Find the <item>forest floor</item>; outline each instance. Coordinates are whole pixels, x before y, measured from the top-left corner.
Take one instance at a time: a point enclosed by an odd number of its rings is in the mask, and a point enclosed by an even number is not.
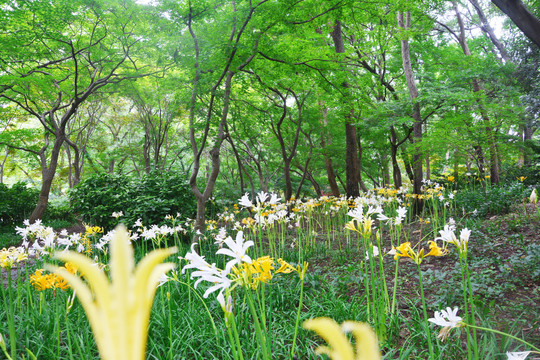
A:
[[[480,221],[479,225],[472,233],[468,245],[468,263],[478,320],[488,320],[490,327],[520,336],[533,344],[540,344],[540,217],[532,204],[528,204],[525,213],[523,205],[516,206],[509,214],[490,217]],[[455,249],[450,244],[448,255],[440,257],[426,257],[421,265],[423,282],[429,317],[433,316],[433,312],[448,307],[460,307],[463,302],[462,281],[459,258]],[[363,280],[359,274],[360,262],[365,256],[359,252],[344,252],[344,256],[324,256],[310,260],[310,271],[341,289],[342,295],[351,298],[364,296]],[[399,265],[397,297],[401,313],[416,311],[421,308],[417,265],[410,258],[399,258]],[[429,225],[417,223],[411,224],[409,240],[413,245],[422,240],[423,244],[435,238]],[[384,265],[388,293],[392,296],[395,272],[395,261],[392,256],[385,256]],[[399,335],[405,340],[410,334],[407,328],[402,328]],[[346,246],[337,242],[333,244],[337,250]]]
[[[532,204],[516,206],[510,213],[479,220],[471,235],[468,248],[468,262],[478,321],[493,328],[519,336],[533,344],[540,344],[540,229],[540,216]],[[333,251],[309,259],[309,278],[306,282],[306,288],[321,282],[337,290],[339,295],[349,300],[362,298],[364,294],[362,271],[362,261],[365,256],[361,246],[346,244],[345,236],[339,233],[332,242]],[[461,269],[458,255],[453,247],[449,246],[449,254],[441,257],[426,257],[421,265],[424,288],[429,316],[433,316],[434,311],[457,306],[461,308],[463,301]],[[399,258],[397,295],[399,310],[404,316],[421,308],[417,265],[408,258]],[[414,222],[406,230],[409,235],[408,239],[413,245],[420,241],[424,244],[438,236],[432,233],[431,225]],[[384,261],[386,284],[392,297],[396,263],[392,256],[385,256]],[[411,334],[404,324],[398,335],[405,341]],[[327,235],[320,229],[316,240],[327,243]],[[70,232],[85,231],[79,224],[65,230]],[[17,273],[26,279],[23,262]],[[7,286],[7,273],[2,269],[2,280]],[[387,239],[386,252],[390,249],[388,237],[384,234],[382,239]],[[14,278],[18,270],[14,268],[11,273]],[[31,258],[27,265],[34,263]],[[309,279],[319,279],[311,283]]]

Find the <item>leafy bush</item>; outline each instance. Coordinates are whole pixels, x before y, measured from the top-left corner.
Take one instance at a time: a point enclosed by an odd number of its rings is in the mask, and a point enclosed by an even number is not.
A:
[[[524,166],[520,168],[516,166],[508,167],[503,169],[501,176],[501,181],[506,183],[510,183],[518,181],[518,178],[523,177],[526,179],[522,182],[526,185],[533,185],[540,184],[540,164],[532,164],[528,166]]]
[[[472,213],[476,210],[477,216],[482,216],[498,214],[499,215],[508,213],[513,205],[521,203],[523,199],[530,195],[531,190],[520,183],[514,183],[504,186],[496,186],[488,187],[484,192],[482,188],[460,190],[455,197],[455,204],[458,209],[462,209],[468,213]]]
[[[129,180],[127,177],[108,173],[94,175],[82,181],[74,188],[70,191],[69,196],[73,210],[81,216],[84,221],[104,227],[111,228],[117,222],[111,216],[114,211],[125,211],[127,206],[129,189]]]
[[[67,227],[77,222],[77,220],[74,212],[67,197],[63,196],[64,197],[56,197],[50,198],[43,219],[44,223],[54,223],[58,224],[65,223]]]
[[[10,189],[7,185],[0,183],[0,226],[12,226],[16,224],[22,224],[23,220],[29,217],[34,209],[38,199],[39,193],[38,189],[28,188],[25,182],[16,182]]]
[[[142,179],[110,174],[96,174],[80,183],[69,193],[73,210],[79,214],[84,221],[109,229],[117,224],[118,220],[112,217],[113,212],[123,212],[122,222],[130,226],[139,218],[146,224],[159,224],[163,222],[166,215],[174,215],[180,213],[180,220],[189,217],[193,217],[196,212],[196,201],[184,176],[170,172],[163,173],[153,172],[143,176]]]

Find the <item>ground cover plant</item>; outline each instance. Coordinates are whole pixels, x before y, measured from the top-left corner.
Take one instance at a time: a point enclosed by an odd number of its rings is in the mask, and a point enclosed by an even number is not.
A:
[[[111,350],[130,358],[167,359],[300,359],[317,358],[321,352],[333,358],[371,353],[386,359],[503,359],[518,356],[506,352],[539,351],[538,315],[540,271],[538,233],[540,222],[540,210],[534,199],[535,191],[521,184],[520,201],[506,213],[485,218],[456,207],[458,193],[433,182],[424,184],[423,199],[429,203],[421,217],[411,216],[412,196],[407,189],[377,188],[356,199],[325,197],[282,201],[278,195],[261,192],[252,198],[247,194],[208,223],[205,233],[192,233],[193,225],[177,216],[167,216],[163,226],[137,221],[124,236],[133,246],[133,255],[142,268],[149,262],[140,259],[155,250],[161,251],[159,259],[169,261],[148,279],[156,283],[125,295],[125,300],[142,304],[131,316],[150,315],[146,350],[138,348],[138,355],[128,355],[132,336],[144,336],[137,328],[146,328],[144,319],[126,326],[112,316],[122,305],[101,298],[100,291],[114,296],[131,290],[99,290],[108,276],[114,280],[121,266],[115,263],[111,240],[124,231],[120,228],[105,233],[101,227],[86,225],[83,233],[55,231],[39,222],[16,227],[22,245],[2,250],[2,300],[6,305],[0,312],[4,353],[7,358],[69,359],[122,358]],[[342,347],[350,341],[341,337],[341,327],[355,335],[359,351]],[[182,240],[187,232],[199,239],[190,245]],[[377,337],[376,352],[371,351],[368,339]],[[117,224],[122,222],[121,212],[110,215]],[[111,302],[105,312],[87,309],[106,305]],[[66,254],[67,249],[74,251],[78,256]]]
[[[540,186],[540,34],[539,0],[350,1],[346,0],[8,0],[0,4],[0,359],[264,359],[539,359],[540,258],[538,190]]]

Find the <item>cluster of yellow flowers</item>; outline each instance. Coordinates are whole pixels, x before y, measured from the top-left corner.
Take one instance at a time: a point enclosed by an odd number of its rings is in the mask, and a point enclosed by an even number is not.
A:
[[[0,267],[6,269],[12,268],[14,264],[27,259],[28,254],[19,248],[11,247],[7,249],[3,248],[0,252]]]
[[[411,242],[405,242],[393,250],[396,250],[392,252],[394,255],[394,259],[396,260],[400,257],[407,257],[412,259],[418,265],[422,262],[425,257],[430,256],[443,256],[447,254],[448,250],[441,248],[433,241],[428,241],[430,250],[427,254],[423,248],[416,252],[411,246]]]
[[[103,234],[103,228],[102,228],[98,226],[89,226],[85,224],[85,232],[82,236],[81,239],[81,243],[84,245],[86,254],[89,255],[92,253],[92,237],[98,234]]]
[[[302,279],[309,264],[305,262],[303,268],[298,264],[296,268],[280,258],[276,261],[272,258],[268,256],[263,256],[252,261],[252,263],[243,262],[238,266],[234,266],[231,270],[234,275],[241,286],[250,287],[256,290],[261,283],[268,283],[276,275],[280,273],[287,274],[296,271]]]
[[[31,283],[37,291],[43,291],[47,289],[59,289],[64,291],[70,287],[64,278],[57,274],[53,273],[43,274],[44,269],[37,269],[34,274],[30,276],[30,281]],[[72,274],[77,274],[77,268],[73,263],[67,262],[62,268]]]

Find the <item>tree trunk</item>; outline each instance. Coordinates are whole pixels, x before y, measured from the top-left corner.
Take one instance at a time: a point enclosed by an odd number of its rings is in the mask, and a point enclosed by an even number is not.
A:
[[[336,176],[333,167],[332,160],[329,155],[326,149],[327,142],[330,146],[331,140],[328,135],[328,131],[326,131],[326,126],[328,125],[327,116],[328,110],[326,107],[322,107],[322,120],[321,124],[324,126],[321,132],[321,139],[320,143],[325,162],[325,166],[329,185],[333,196],[338,197],[340,196],[339,188],[336,180]],[[328,137],[328,141],[324,140]]]
[[[329,157],[325,155],[325,165],[328,179],[330,188],[333,196],[338,197],[340,196],[340,193],[338,185],[336,179],[336,175],[334,171],[332,161]]]
[[[482,147],[479,145],[475,145],[474,148],[475,152],[475,156],[479,172],[479,174],[482,179],[485,178],[485,163],[483,151]]]
[[[347,197],[359,197],[359,183],[358,174],[359,174],[357,153],[356,128],[351,124],[348,121],[345,125],[346,131],[346,191]]]
[[[5,164],[8,158],[9,152],[10,154],[10,148],[6,149],[6,153],[2,162],[0,166],[0,184],[4,183],[3,182],[3,179]]]
[[[348,197],[359,197],[359,186],[358,184],[359,180],[358,176],[359,172],[358,166],[356,138],[356,128],[351,123],[353,110],[351,109],[345,123],[346,141],[346,193]],[[345,51],[341,28],[341,22],[337,19],[334,24],[334,28],[331,34],[334,44],[336,53],[344,53]],[[343,88],[348,89],[349,85],[346,81],[342,83]]]
[[[488,37],[494,45],[498,50],[500,54],[502,59],[507,63],[511,61],[511,60],[506,50],[495,34],[493,30],[478,1],[479,0],[468,0],[472,4],[476,11],[482,24],[482,29],[487,33]]]
[[[418,96],[418,91],[415,82],[411,64],[409,44],[408,38],[403,38],[401,42],[402,64],[406,79],[410,97],[413,105],[413,110],[412,117],[414,121],[413,128],[413,141],[414,145],[413,162],[413,173],[414,177],[413,186],[413,194],[415,195],[413,205],[413,214],[418,215],[422,212],[423,206],[423,202],[420,197],[423,177],[422,156],[420,147],[418,146],[422,138],[422,122],[419,103],[415,100]],[[406,16],[402,13],[398,13],[398,24],[401,30],[407,31],[410,27],[410,11],[407,11]]]
[[[393,177],[394,185],[396,189],[402,187],[402,179],[401,172],[397,158],[398,146],[397,135],[393,124],[390,128],[391,132],[390,142],[391,152],[391,158],[393,170]]]
[[[367,192],[368,190],[362,178],[362,153],[363,151],[361,143],[359,136],[357,139],[358,153],[358,181],[359,185],[363,192]]]
[[[408,177],[412,184],[414,181],[414,176],[410,161],[409,156],[402,148],[401,151],[402,155],[402,159],[404,163],[405,170]]]
[[[533,15],[525,6],[521,0],[491,0],[497,7],[509,17],[524,34],[540,48],[540,20]]]
[[[64,133],[57,133],[52,150],[48,168],[47,166],[44,153],[42,159],[42,184],[36,206],[29,218],[30,223],[34,223],[36,220],[41,219],[46,209],[54,177],[57,169],[59,156],[65,139]]]
[[[523,154],[523,165],[526,166],[530,166],[531,164],[531,158],[529,154],[529,150],[527,147],[527,143],[531,141],[533,136],[534,130],[532,127],[526,126],[524,128],[523,139],[525,147]]]

